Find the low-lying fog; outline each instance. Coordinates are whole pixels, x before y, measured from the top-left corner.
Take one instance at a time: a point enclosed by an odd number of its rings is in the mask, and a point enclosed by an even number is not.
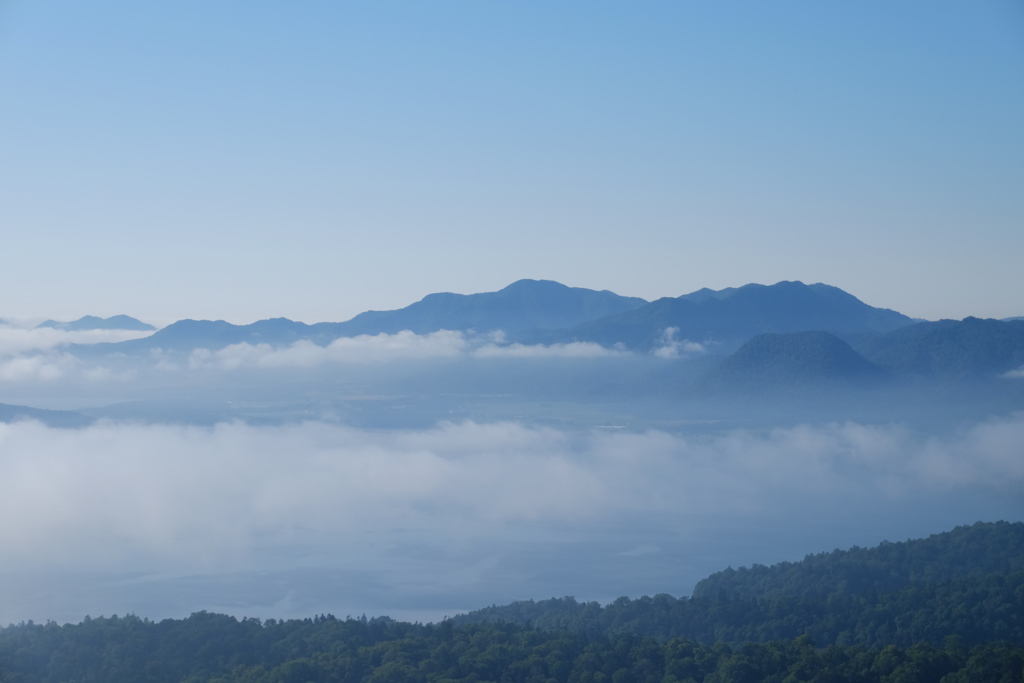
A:
[[[679,391],[709,363],[714,350],[693,344],[642,356],[587,344],[523,347],[453,333],[384,335],[337,341],[324,348],[301,342],[285,349],[246,345],[176,354],[155,352],[140,358],[75,353],[46,333],[37,344],[0,338],[0,402],[55,409],[82,409],[98,421],[79,429],[53,428],[35,420],[0,424],[0,560],[0,623],[131,612],[157,619],[204,609],[257,617],[363,614],[430,620],[495,603],[565,595],[608,601],[621,595],[688,594],[698,579],[725,566],[799,559],[808,553],[926,535],[980,520],[1024,519],[1024,404],[1015,398],[996,401],[946,400],[931,406],[922,390],[850,399],[776,404],[710,404]],[[1006,378],[1014,392],[1024,380]]]

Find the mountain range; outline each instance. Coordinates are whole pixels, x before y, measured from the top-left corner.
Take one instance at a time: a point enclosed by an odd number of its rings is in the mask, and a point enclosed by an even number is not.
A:
[[[585,321],[604,317],[647,305],[644,299],[620,296],[606,290],[600,291],[570,287],[553,281],[537,280],[520,280],[496,292],[470,294],[434,293],[402,309],[387,311],[366,311],[345,322],[325,322],[310,324],[279,318],[263,320],[246,325],[235,325],[222,320],[180,320],[145,338],[112,344],[96,345],[95,350],[126,353],[143,352],[156,348],[177,351],[187,351],[197,348],[218,349],[229,345],[242,343],[284,346],[301,339],[324,345],[337,338],[364,335],[393,334],[406,330],[421,334],[445,330],[472,331],[480,333],[500,331],[514,335],[530,330],[542,330],[571,326]]]
[[[754,284],[717,291],[704,289],[676,298],[664,298],[651,302],[610,292],[569,287],[553,281],[520,280],[499,291],[466,295],[447,293],[432,294],[404,308],[390,311],[368,311],[344,322],[307,324],[283,318],[263,320],[247,325],[234,325],[225,321],[181,320],[145,338],[106,346],[104,350],[130,353],[159,347],[165,350],[216,349],[238,343],[286,345],[303,338],[322,345],[340,337],[397,333],[406,329],[419,335],[447,329],[484,334],[501,330],[509,341],[528,343],[556,343],[589,342],[647,352],[674,339],[712,344],[718,351],[731,351],[756,334],[824,330],[852,341],[912,324],[912,319],[894,311],[872,307],[840,289],[822,284],[805,285],[799,282],[782,282],[768,286]]]
[[[734,350],[747,340],[759,334],[824,331],[852,340],[890,331],[913,323],[913,319],[892,310],[872,307],[838,288],[823,284],[783,281],[770,286],[753,284],[716,291],[705,288],[676,298],[663,298],[629,311],[580,324],[548,338],[557,341],[588,341],[610,346],[618,343],[637,350],[650,350],[664,343],[666,330],[674,330],[675,337],[703,344],[709,342],[725,350]]]
[[[323,346],[340,337],[387,334],[408,330],[421,335],[446,329],[481,335],[502,331],[499,343],[547,344],[593,343],[606,347],[672,356],[678,348],[698,350],[702,355],[720,358],[698,384],[701,390],[730,394],[812,386],[873,386],[895,376],[996,377],[1024,366],[1024,321],[1010,320],[917,321],[896,311],[874,307],[831,285],[785,281],[770,285],[753,284],[716,291],[705,288],[679,297],[652,301],[565,285],[547,280],[520,280],[498,291],[466,295],[447,293],[432,294],[400,310],[364,312],[345,322],[302,323],[279,317],[238,326],[222,320],[181,320],[140,339],[114,343],[72,346],[79,355],[118,353],[129,356],[157,349],[170,352],[188,352],[200,348],[215,350],[242,343],[283,347],[304,339]],[[87,317],[68,325],[96,325],[98,319]],[[105,321],[125,325],[135,319],[119,316]]]
[[[391,334],[406,330],[419,334],[434,332],[443,329],[485,332],[499,330],[511,334],[534,330],[550,330],[570,327],[593,320],[617,315],[649,305],[645,299],[621,296],[607,290],[597,291],[583,288],[569,287],[555,281],[523,279],[496,292],[472,294],[434,293],[402,309],[389,311],[367,311],[338,326],[339,336]]]
[[[154,331],[158,328],[126,315],[117,315],[105,318],[90,315],[86,315],[74,321],[66,322],[61,322],[53,320],[46,320],[35,328],[50,328],[68,331],[107,330]]]

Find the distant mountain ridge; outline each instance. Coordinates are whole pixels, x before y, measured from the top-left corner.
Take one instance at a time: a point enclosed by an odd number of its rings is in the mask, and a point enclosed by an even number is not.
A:
[[[646,300],[634,297],[624,297],[607,290],[598,291],[567,286],[554,281],[523,279],[496,292],[469,294],[437,293],[428,295],[419,301],[401,309],[390,311],[367,311],[340,325],[344,336],[387,333],[393,334],[406,329],[421,335],[442,329],[487,331],[500,330],[511,333],[529,330],[559,329],[635,309],[648,304]]]
[[[156,327],[126,315],[117,315],[107,318],[87,315],[74,321],[68,322],[63,322],[48,320],[36,326],[36,328],[50,328],[71,331],[96,330],[120,330],[143,331],[155,331]]]
[[[715,342],[727,350],[738,348],[742,343],[759,334],[813,331],[826,331],[841,337],[859,338],[892,330],[911,324],[913,319],[892,310],[872,307],[838,288],[820,283],[809,285],[796,281],[785,281],[770,285],[751,284],[717,291],[704,289],[675,298],[663,298],[633,310],[581,324],[554,337],[559,341],[589,341],[608,346],[620,343],[637,350],[655,349],[663,342],[665,330],[672,328],[678,338],[700,343]]]
[[[247,325],[237,325],[221,320],[180,320],[144,338],[104,345],[94,346],[124,352],[143,351],[155,348],[167,350],[186,351],[199,348],[216,350],[230,345],[242,343],[256,344],[285,345],[304,339],[325,343],[337,336],[326,330],[337,323],[321,323],[309,325],[284,318],[275,318],[255,322]]]
[[[548,280],[520,280],[496,292],[470,294],[434,293],[404,308],[390,311],[366,311],[345,322],[323,322],[310,325],[283,318],[263,320],[247,325],[234,325],[225,321],[183,320],[174,323],[146,338],[109,345],[100,349],[130,352],[159,348],[168,350],[217,349],[238,343],[285,345],[304,339],[323,345],[336,338],[364,335],[393,334],[408,330],[421,335],[445,329],[483,333],[500,330],[513,334],[527,330],[571,326],[587,320],[619,313],[647,304],[646,300],[634,297],[624,297],[606,290],[599,291],[572,287]]]
[[[862,338],[911,324],[913,320],[895,311],[872,307],[840,289],[828,285],[781,282],[769,286],[754,284],[720,290],[703,289],[677,298],[664,298],[651,302],[610,292],[577,288],[546,280],[520,280],[498,291],[466,295],[447,293],[434,293],[400,310],[364,312],[345,322],[307,324],[280,318],[258,321],[249,325],[235,325],[222,321],[180,320],[147,338],[114,344],[120,353],[159,348],[171,350],[214,349],[237,343],[287,345],[304,338],[323,345],[338,337],[397,333],[406,330],[422,335],[444,329],[485,333],[502,329],[510,340],[526,343],[594,342],[607,347],[620,346],[638,351],[651,351],[666,343],[667,338],[714,344],[721,351],[733,350],[757,334],[814,331],[825,331],[849,340]]]
[[[661,383],[672,391],[755,396],[798,394],[826,389],[877,386],[888,378],[913,377],[992,379],[1024,367],[1024,321],[978,320],[919,322],[892,310],[873,307],[834,286],[785,281],[770,285],[753,284],[720,290],[702,289],[674,298],[663,298],[653,302],[541,280],[521,280],[495,292],[472,294],[435,293],[399,310],[364,312],[345,322],[302,323],[279,317],[239,326],[222,320],[180,320],[146,337],[122,342],[71,346],[78,355],[141,354],[157,348],[173,352],[188,352],[201,348],[214,350],[243,343],[283,347],[304,339],[323,346],[338,338],[395,333],[407,330],[420,335],[449,329],[484,334],[502,329],[505,343],[544,344],[587,342],[639,352],[670,356],[687,341],[701,343],[707,351],[705,369],[676,385],[670,372]],[[126,328],[134,319],[119,315],[107,320],[88,317],[74,323],[80,328],[102,324]],[[725,359],[714,367],[716,356]],[[701,346],[691,345],[699,355]]]

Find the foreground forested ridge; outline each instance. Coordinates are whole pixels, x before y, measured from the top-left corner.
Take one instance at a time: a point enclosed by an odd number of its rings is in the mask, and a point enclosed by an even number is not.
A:
[[[957,638],[949,638],[941,648],[922,643],[908,648],[893,646],[867,649],[860,646],[817,648],[809,637],[734,647],[721,643],[709,647],[679,637],[665,642],[623,634],[614,638],[592,638],[579,634],[539,631],[509,624],[413,625],[382,619],[339,620],[331,616],[281,622],[238,619],[199,612],[186,620],[145,621],[135,617],[90,619],[78,625],[23,625],[6,629],[0,639],[0,679],[3,683],[88,681],[123,682],[305,683],[310,682],[424,683],[499,681],[513,683],[684,683],[825,681],[859,683],[1021,683],[1024,679],[1024,648],[996,643],[967,647]]]
[[[597,635],[633,634],[661,639],[685,637],[705,643],[763,641],[794,638],[807,632],[819,644],[879,646],[894,644],[906,647],[923,640],[937,645],[953,634],[972,644],[1001,640],[1024,646],[1024,523],[980,523],[923,539],[809,556],[800,562],[721,571],[699,582],[691,599],[660,595],[632,600],[623,597],[604,607],[568,598],[519,602],[458,616],[455,623],[504,622]]]
[[[720,572],[699,583],[693,598],[622,598],[605,607],[568,598],[490,608],[432,625],[400,623],[387,618],[339,620],[332,616],[286,621],[242,619],[202,612],[183,620],[150,621],[133,616],[89,619],[74,625],[27,623],[0,629],[0,683],[76,681],[231,682],[437,681],[649,682],[724,681],[977,682],[1024,683],[1024,643],[1021,622],[1024,611],[1024,524],[978,524],[920,540],[814,555],[800,562]]]

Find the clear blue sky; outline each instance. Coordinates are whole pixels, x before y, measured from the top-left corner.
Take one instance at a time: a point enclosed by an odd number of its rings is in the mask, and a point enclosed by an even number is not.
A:
[[[490,291],[527,276],[650,298],[786,278],[834,284],[873,304],[926,318],[1024,315],[1024,2],[783,2],[173,2],[24,0],[0,2],[0,233],[3,237],[0,317],[129,314],[163,324],[187,316],[244,321],[280,315],[308,321],[345,319],[362,310],[400,307],[434,291]]]

